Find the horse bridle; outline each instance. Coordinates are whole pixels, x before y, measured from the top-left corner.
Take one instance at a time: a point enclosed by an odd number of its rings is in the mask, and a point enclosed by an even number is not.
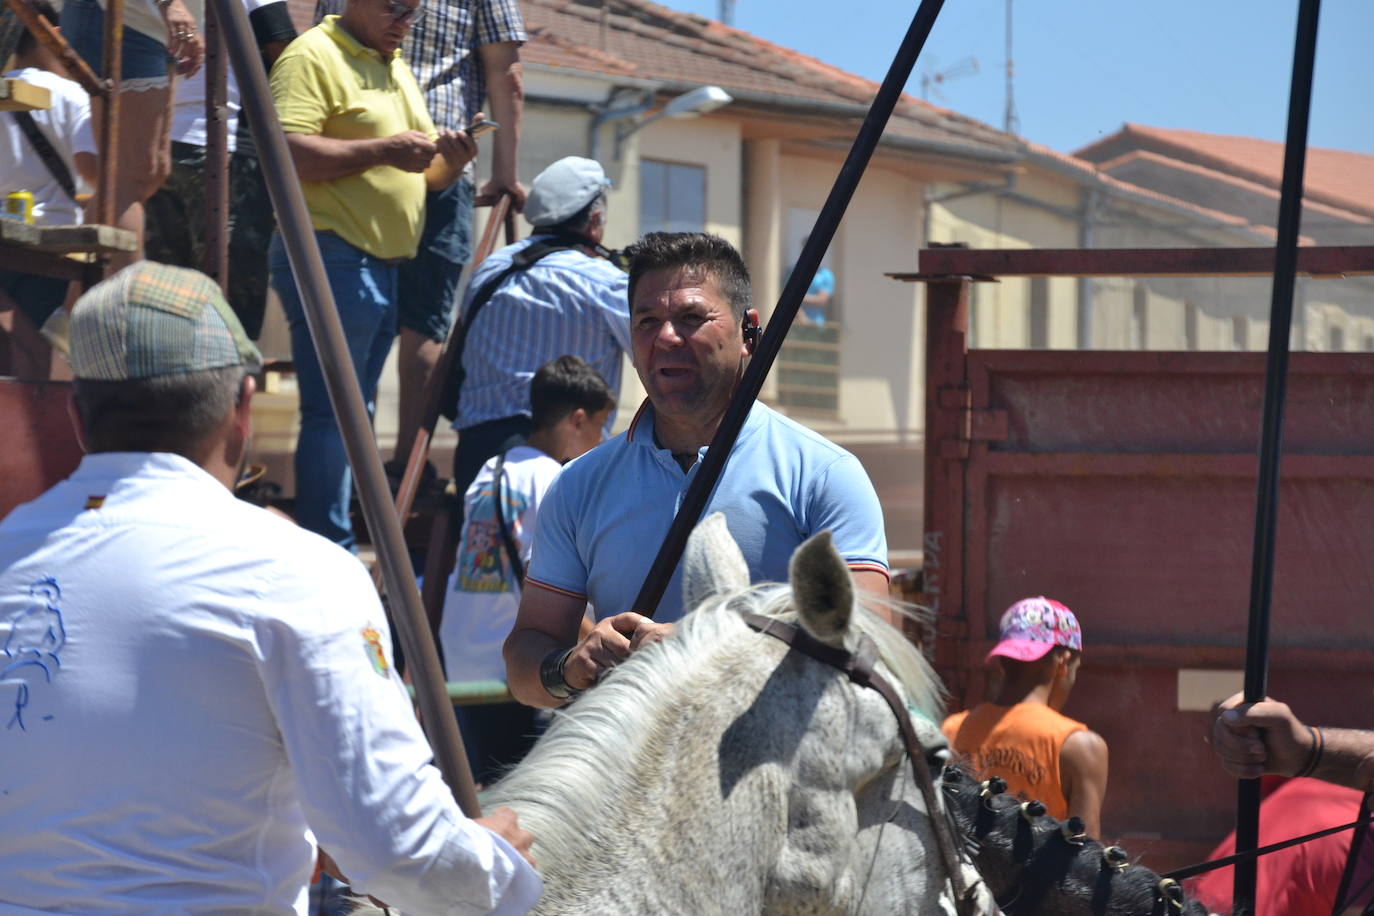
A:
[[[955,893],[955,904],[960,916],[974,915],[975,896],[973,890],[964,882],[962,868],[965,860],[958,850],[962,849],[936,790],[928,762],[905,703],[892,685],[875,670],[877,651],[873,641],[865,635],[854,652],[823,643],[792,623],[753,613],[741,613],[742,620],[754,630],[779,640],[798,652],[846,674],[853,683],[875,690],[886,702],[894,714],[935,834],[937,848]]]

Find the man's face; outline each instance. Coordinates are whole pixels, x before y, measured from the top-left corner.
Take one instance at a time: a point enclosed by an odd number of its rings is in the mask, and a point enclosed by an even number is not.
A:
[[[422,15],[421,0],[351,0],[346,11],[346,27],[360,43],[377,51],[385,57],[397,50],[408,34],[415,20]]]
[[[725,409],[733,393],[743,359],[746,355],[740,316],[722,294],[710,273],[682,268],[648,271],[638,280],[631,309],[631,331],[634,366],[658,414],[705,424]]]

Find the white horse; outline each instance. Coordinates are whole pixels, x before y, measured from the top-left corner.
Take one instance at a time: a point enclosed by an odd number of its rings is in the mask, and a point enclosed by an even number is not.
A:
[[[803,544],[792,559],[789,585],[750,586],[744,561],[719,515],[707,519],[693,534],[684,557],[688,613],[670,638],[641,649],[563,711],[524,761],[485,795],[487,806],[511,806],[530,832],[546,891],[535,912],[544,916],[627,914],[818,916],[955,914],[955,893],[893,709],[873,689],[745,624],[743,612],[794,621],[819,642],[853,652],[865,638],[877,649],[877,672],[901,693],[922,749],[918,766],[945,761],[949,751],[935,724],[941,711],[940,686],[924,658],[894,628],[858,605],[850,572],[824,532]],[[1205,909],[1184,897],[1178,884],[1130,862],[1125,852],[1082,836],[1082,825],[1046,817],[1036,804],[1002,795],[996,781],[978,784],[951,767],[938,786],[935,817],[951,816],[962,842],[955,856],[970,913],[997,914],[998,899],[1016,916],[1203,916]]]
[[[521,765],[494,786],[484,801],[513,808],[535,839],[533,851],[547,886],[537,914],[942,914],[955,912],[932,829],[893,711],[875,691],[854,684],[843,674],[747,627],[740,611],[791,619],[824,644],[852,649],[865,634],[878,649],[878,671],[901,691],[926,745],[944,746],[935,725],[941,712],[940,686],[925,660],[896,630],[857,604],[851,576],[824,532],[800,547],[791,563],[791,586],[749,587],[746,565],[719,515],[698,526],[684,559],[689,613],[672,637],[637,652],[563,712]],[[978,885],[977,873],[966,865],[965,884]],[[980,912],[996,912],[985,890]]]

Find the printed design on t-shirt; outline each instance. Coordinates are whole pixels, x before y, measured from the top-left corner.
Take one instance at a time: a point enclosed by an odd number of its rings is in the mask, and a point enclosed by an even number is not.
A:
[[[455,591],[492,593],[512,591],[509,556],[495,514],[494,491],[488,483],[481,488],[469,506],[469,516],[465,521],[465,533],[459,556],[458,574],[455,578]],[[517,547],[522,544],[521,520],[530,502],[527,494],[503,487],[504,516],[508,530]]]
[[[361,631],[366,655],[374,671],[380,675],[385,676],[389,673],[389,664],[381,640],[381,634],[376,628],[368,626]]]
[[[1016,748],[1004,747],[995,747],[975,751],[970,756],[972,764],[977,772],[986,776],[1004,775],[1010,773],[1014,773],[1022,777],[1031,787],[1039,787],[1046,781],[1049,775],[1045,767],[1030,756]]]
[[[61,667],[60,654],[67,640],[60,605],[61,591],[54,577],[46,577],[33,583],[28,589],[29,603],[0,624],[0,635],[4,636],[3,655],[0,659],[0,690],[13,691],[13,713],[6,726],[7,730],[17,728],[28,731],[24,713],[32,699],[30,681],[34,686],[51,684]],[[51,721],[52,715],[42,715],[40,721]]]

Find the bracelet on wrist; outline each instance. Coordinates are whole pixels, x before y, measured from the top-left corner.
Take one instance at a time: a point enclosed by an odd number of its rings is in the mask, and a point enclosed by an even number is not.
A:
[[[1311,741],[1308,757],[1304,765],[1298,772],[1294,774],[1295,778],[1308,777],[1314,773],[1320,764],[1324,751],[1324,736],[1319,728],[1306,725]]]
[[[549,695],[557,699],[565,700],[577,695],[582,691],[574,688],[566,682],[565,669],[567,660],[575,650],[575,646],[565,649],[556,649],[549,653],[541,662],[539,675],[542,686]]]

